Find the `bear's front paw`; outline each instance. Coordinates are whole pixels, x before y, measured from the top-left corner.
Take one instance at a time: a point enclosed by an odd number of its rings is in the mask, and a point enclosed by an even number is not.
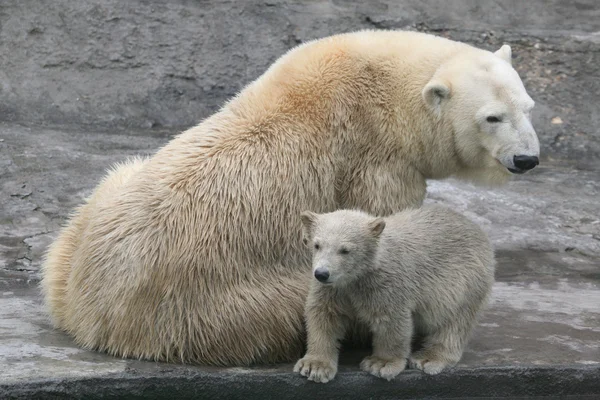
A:
[[[311,356],[307,355],[296,363],[294,368],[294,372],[298,372],[303,376],[307,377],[311,381],[323,383],[326,383],[332,380],[335,376],[337,372],[337,362],[334,360],[327,359],[315,356]]]
[[[361,362],[360,366],[362,370],[376,376],[390,381],[405,369],[407,360],[403,358],[397,358],[385,359],[374,356],[368,356]]]

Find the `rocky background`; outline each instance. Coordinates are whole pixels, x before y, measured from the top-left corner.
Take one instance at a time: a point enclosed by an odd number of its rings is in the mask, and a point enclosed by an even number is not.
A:
[[[405,29],[429,32],[493,50],[505,43],[512,44],[515,65],[537,105],[535,119],[545,157],[567,157],[582,160],[600,155],[600,149],[600,3],[596,0],[484,0],[405,0],[399,1],[365,0],[273,0],[257,1],[197,0],[52,0],[3,0],[0,4],[0,120],[29,125],[78,125],[94,130],[135,129],[165,129],[173,131],[190,127],[219,108],[225,101],[265,71],[272,62],[289,49],[305,41],[337,33],[365,29]]]

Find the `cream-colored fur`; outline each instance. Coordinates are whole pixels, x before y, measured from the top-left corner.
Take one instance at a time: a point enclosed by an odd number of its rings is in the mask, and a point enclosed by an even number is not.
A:
[[[148,160],[136,161],[117,167],[97,189],[87,203],[80,207],[48,252],[42,283],[46,301],[57,327],[70,333],[81,346],[125,357],[225,365],[292,360],[301,354],[303,333],[302,317],[310,259],[301,244],[298,215],[303,209],[325,212],[341,208],[357,208],[383,216],[423,202],[427,178],[441,179],[456,173],[483,176],[486,181],[504,181],[508,173],[491,151],[500,146],[474,123],[474,109],[492,102],[502,104],[502,94],[522,84],[506,79],[500,82],[482,72],[489,67],[505,68],[509,64],[498,55],[445,39],[419,33],[366,31],[335,36],[304,44],[284,55],[264,74],[223,107],[218,113],[178,136]],[[480,75],[479,85],[491,85],[485,96],[464,97],[474,89],[460,76]],[[447,93],[424,91],[431,79],[441,77],[447,85],[457,79]]]
[[[307,212],[302,214],[305,241],[313,250],[313,267],[314,275],[306,303],[306,319],[308,334],[308,347],[306,355],[296,363],[294,370],[314,381],[325,383],[333,379],[337,371],[339,344],[353,321],[365,324],[372,333],[373,354],[362,361],[360,368],[378,377],[391,380],[405,369],[409,356],[411,365],[429,374],[436,374],[460,360],[476,319],[486,302],[494,281],[494,254],[488,238],[481,228],[465,217],[445,207],[425,204],[422,208],[405,210],[386,218],[378,218],[359,211],[343,210],[322,214]],[[411,353],[411,344],[414,337],[421,338],[423,348]]]

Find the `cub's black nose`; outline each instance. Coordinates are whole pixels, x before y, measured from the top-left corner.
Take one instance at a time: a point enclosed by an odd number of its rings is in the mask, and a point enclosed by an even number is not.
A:
[[[322,282],[326,282],[328,279],[330,275],[329,271],[325,268],[317,268],[314,273],[315,278],[319,281]]]
[[[519,169],[525,171],[533,169],[533,168],[539,164],[539,160],[537,156],[518,155],[513,157],[514,166]]]

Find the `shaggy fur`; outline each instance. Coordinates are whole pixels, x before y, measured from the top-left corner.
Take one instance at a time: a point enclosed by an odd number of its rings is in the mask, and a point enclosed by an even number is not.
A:
[[[50,249],[43,270],[42,288],[55,326],[71,334],[79,345],[124,357],[220,365],[242,365],[290,360],[300,356],[303,348],[303,311],[311,260],[300,242],[299,212],[308,209],[323,213],[341,208],[357,208],[383,216],[423,202],[427,178],[444,178],[454,174],[483,176],[488,181],[503,182],[508,174],[493,153],[501,146],[472,122],[477,103],[490,103],[484,95],[464,100],[462,85],[453,85],[450,97],[424,96],[424,88],[435,75],[448,77],[443,66],[458,65],[459,74],[477,70],[490,89],[485,96],[499,96],[521,82],[496,82],[492,75],[485,81],[485,66],[509,64],[497,55],[463,44],[419,33],[365,31],[322,39],[294,48],[214,115],[174,139],[149,159],[132,161],[118,167],[106,177],[87,202],[78,209]],[[460,102],[466,104],[461,115]]]
[[[475,224],[459,214],[441,206],[425,206],[419,209],[406,210],[384,219],[373,217],[363,212],[343,210],[321,215],[309,212],[303,214],[305,237],[314,249],[313,270],[320,281],[313,279],[306,305],[306,318],[308,334],[308,350],[306,356],[297,362],[294,370],[314,381],[325,383],[333,379],[337,371],[339,342],[344,336],[349,323],[355,319],[367,325],[373,333],[373,354],[362,361],[362,369],[376,376],[390,380],[404,370],[410,353],[413,334],[422,337],[424,347],[411,355],[410,364],[430,374],[436,374],[459,361],[477,316],[485,304],[494,280],[494,254],[486,234]]]

